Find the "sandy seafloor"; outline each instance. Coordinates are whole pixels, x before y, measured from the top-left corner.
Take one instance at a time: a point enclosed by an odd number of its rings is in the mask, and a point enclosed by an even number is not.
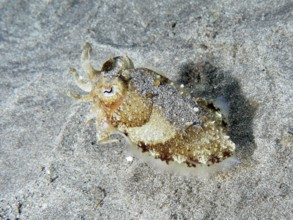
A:
[[[293,2],[289,0],[268,1],[248,0],[194,1],[172,0],[160,1],[67,1],[48,1],[2,0],[0,4],[0,163],[0,219],[293,219],[293,166],[292,162],[293,126]],[[129,152],[123,141],[110,145],[98,145],[95,141],[95,127],[84,123],[89,108],[89,104],[77,102],[66,95],[66,90],[78,91],[71,77],[67,72],[68,66],[74,66],[81,72],[80,57],[82,46],[88,40],[94,47],[94,66],[99,68],[109,57],[126,54],[132,58],[136,66],[149,67],[161,72],[171,79],[183,83],[195,94],[209,98],[223,97],[230,106],[230,136],[237,146],[236,154],[241,163],[235,168],[205,180],[190,175],[184,176],[167,173],[146,163],[137,156],[131,163],[126,160]]]

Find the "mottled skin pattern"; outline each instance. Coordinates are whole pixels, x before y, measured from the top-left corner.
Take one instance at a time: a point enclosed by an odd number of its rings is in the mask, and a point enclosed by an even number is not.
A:
[[[70,94],[72,97],[93,103],[93,105],[89,119],[95,119],[97,130],[97,139],[98,143],[107,143],[113,141],[109,136],[113,133],[120,132],[125,134],[131,142],[141,148],[143,152],[147,152],[152,156],[160,159],[168,163],[172,161],[189,166],[195,166],[199,164],[206,165],[210,165],[220,162],[234,154],[235,145],[226,134],[226,123],[223,116],[218,109],[214,107],[213,103],[200,98],[191,97],[189,93],[182,88],[165,77],[145,68],[134,68],[131,60],[127,56],[113,58],[104,63],[100,71],[94,69],[91,64],[90,59],[91,46],[86,42],[81,57],[81,64],[88,78],[88,82],[81,80],[77,72],[73,67],[69,69],[73,73],[77,85],[89,94],[83,96]]]

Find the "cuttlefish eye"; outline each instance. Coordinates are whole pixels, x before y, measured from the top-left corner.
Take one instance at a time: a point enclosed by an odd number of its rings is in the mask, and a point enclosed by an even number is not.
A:
[[[103,88],[102,90],[104,95],[113,95],[114,93],[114,87],[113,86],[110,88],[105,88],[107,89]]]
[[[126,94],[127,90],[127,85],[121,79],[117,78],[116,78],[112,80],[104,80],[102,79],[95,89],[94,92],[95,97],[99,99],[103,104],[107,106],[112,106],[113,104],[117,105],[116,104],[120,103]]]

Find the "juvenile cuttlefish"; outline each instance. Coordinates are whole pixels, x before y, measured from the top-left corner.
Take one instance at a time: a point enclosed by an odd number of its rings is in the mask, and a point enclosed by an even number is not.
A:
[[[164,76],[146,68],[135,68],[131,60],[126,56],[121,56],[112,58],[105,62],[100,70],[93,69],[90,59],[91,47],[89,43],[85,43],[81,58],[81,65],[88,79],[87,81],[82,80],[74,68],[70,68],[78,87],[88,93],[85,95],[74,95],[70,93],[72,97],[93,103],[90,115],[95,121],[97,132],[97,143],[107,143],[113,141],[109,135],[119,132],[128,138],[130,142],[134,144],[144,152],[148,153],[155,158],[164,161],[168,164],[174,162],[192,167],[200,166],[204,165],[209,166],[222,161],[232,156],[235,150],[235,145],[227,134],[227,123],[225,118],[218,108],[215,107],[212,102],[201,98],[192,97],[184,88]]]

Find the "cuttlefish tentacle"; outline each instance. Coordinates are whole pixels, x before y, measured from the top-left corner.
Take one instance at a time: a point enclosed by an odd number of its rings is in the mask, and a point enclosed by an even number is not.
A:
[[[73,92],[68,91],[66,92],[68,96],[73,98],[76,99],[83,101],[88,102],[92,101],[93,98],[92,97],[90,94],[85,95],[75,94],[71,93]]]
[[[94,69],[91,63],[90,54],[92,50],[92,49],[89,43],[86,42],[83,47],[83,50],[81,56],[81,63],[82,67],[86,74],[90,81],[94,76],[99,74],[101,72]]]
[[[95,118],[96,118],[95,122],[97,131],[96,138],[97,136],[97,142],[101,144],[101,143],[105,144],[106,143],[110,143],[118,141],[117,139],[113,138],[110,137],[110,135],[118,131],[117,130],[117,129],[112,126],[111,123],[109,123],[106,113],[102,110],[102,108],[96,106],[91,110],[91,114],[95,114]]]
[[[86,92],[90,92],[92,90],[92,86],[91,83],[87,82],[80,77],[76,69],[72,67],[70,67],[69,70],[70,73],[72,73],[76,84],[79,88]]]

